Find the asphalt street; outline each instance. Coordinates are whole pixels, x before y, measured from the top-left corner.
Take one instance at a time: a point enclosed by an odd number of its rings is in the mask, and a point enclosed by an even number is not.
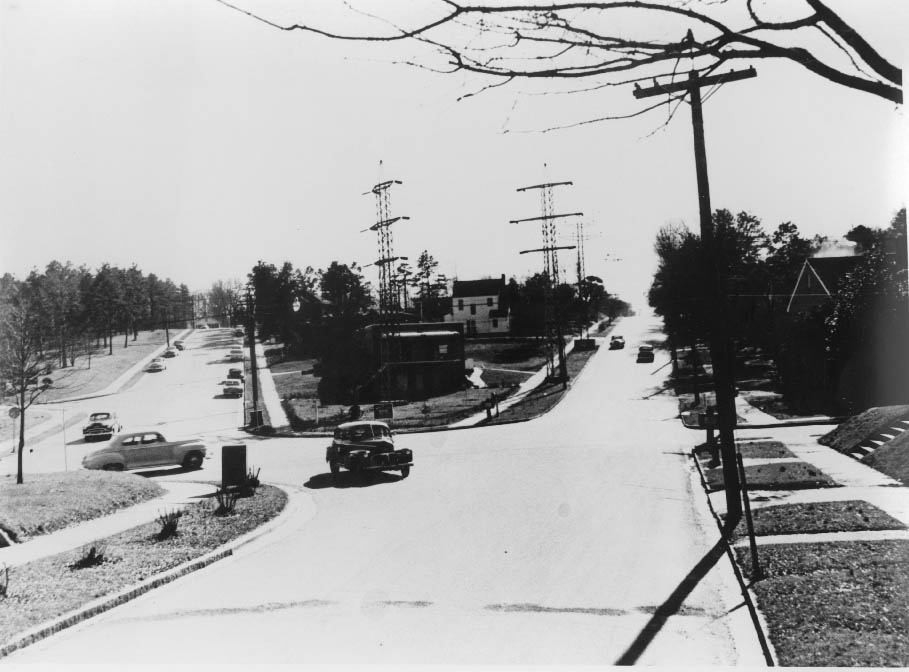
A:
[[[668,370],[668,356],[659,350],[654,364],[635,364],[637,344],[662,340],[656,320],[644,316],[625,319],[617,330],[628,342],[626,350],[599,349],[565,398],[549,414],[529,422],[456,431],[398,435],[398,445],[413,449],[415,466],[407,480],[392,474],[362,484],[344,476],[334,485],[323,457],[328,439],[242,439],[248,447],[248,464],[261,470],[261,480],[285,486],[292,500],[278,527],[227,559],[10,656],[9,662],[140,664],[288,663],[555,664],[764,665],[758,641],[702,492],[698,492],[687,453],[696,437],[678,421],[674,397],[658,393]],[[206,437],[214,454],[201,471],[157,476],[182,480],[219,479],[218,444],[237,440],[239,401],[212,398],[227,366],[197,331],[188,350],[160,374],[151,374],[104,407],[119,410],[126,426],[135,421]]]

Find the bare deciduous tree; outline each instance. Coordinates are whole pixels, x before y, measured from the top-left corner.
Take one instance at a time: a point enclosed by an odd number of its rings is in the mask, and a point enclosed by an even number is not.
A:
[[[792,62],[831,82],[896,103],[902,103],[902,71],[881,55],[855,28],[822,0],[803,0],[775,4],[772,10],[753,0],[671,0],[644,2],[618,0],[490,5],[438,0],[438,15],[409,25],[361,11],[344,2],[351,11],[376,21],[380,27],[375,33],[354,35],[303,22],[286,25],[223,0],[218,2],[283,31],[304,31],[336,39],[375,42],[414,40],[432,47],[442,58],[438,63],[410,60],[409,64],[446,72],[469,72],[495,79],[480,91],[523,79],[583,80],[583,90],[643,83],[693,70],[705,76],[728,64],[769,59]],[[629,117],[684,98],[689,93],[680,92],[647,108],[591,121]],[[849,11],[862,11],[854,4]]]

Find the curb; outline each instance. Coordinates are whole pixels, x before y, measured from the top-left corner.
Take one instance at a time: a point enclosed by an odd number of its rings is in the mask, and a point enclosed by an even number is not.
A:
[[[728,557],[741,590],[742,595],[747,606],[767,665],[771,667],[778,667],[779,665],[773,646],[768,637],[768,628],[763,616],[757,609],[757,598],[746,582],[732,550],[732,546],[727,538],[723,537],[725,550]],[[707,492],[707,485],[702,468],[697,458],[693,453],[689,456],[694,461],[705,495]],[[709,497],[707,497],[707,504],[721,534],[723,527],[719,517],[716,512]]]
[[[57,618],[31,629],[0,646],[0,659],[98,615],[122,605],[155,589],[163,586],[225,558],[232,556],[235,550],[270,532],[281,523],[291,508],[291,498],[287,488],[274,484],[268,484],[283,491],[287,497],[287,503],[279,515],[261,526],[200,557],[188,561],[176,567],[149,578],[134,586],[125,588],[113,595],[103,596]]]

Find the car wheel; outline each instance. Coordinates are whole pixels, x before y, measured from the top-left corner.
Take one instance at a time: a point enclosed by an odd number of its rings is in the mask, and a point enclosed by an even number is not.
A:
[[[407,478],[410,472],[410,466],[406,466],[401,468],[401,478]]]
[[[114,463],[104,465],[103,470],[108,471],[123,471],[124,468],[122,464]]]
[[[203,459],[201,454],[197,452],[193,452],[186,455],[183,461],[183,467],[187,469],[200,469],[202,464]]]

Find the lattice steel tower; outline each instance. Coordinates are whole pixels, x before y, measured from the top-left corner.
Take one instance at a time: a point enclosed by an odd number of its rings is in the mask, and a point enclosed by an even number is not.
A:
[[[516,223],[539,221],[541,225],[543,247],[537,249],[520,251],[522,255],[531,252],[542,252],[544,261],[544,273],[547,279],[544,303],[544,318],[548,352],[547,363],[550,375],[555,371],[555,353],[558,352],[559,364],[559,376],[563,384],[567,386],[567,371],[565,359],[565,349],[562,307],[555,302],[555,291],[560,281],[558,249],[574,249],[575,246],[557,246],[557,219],[565,217],[584,216],[581,212],[558,214],[554,214],[552,189],[557,186],[572,185],[571,181],[547,183],[518,188],[518,192],[539,189],[541,196],[541,216],[510,221]]]

